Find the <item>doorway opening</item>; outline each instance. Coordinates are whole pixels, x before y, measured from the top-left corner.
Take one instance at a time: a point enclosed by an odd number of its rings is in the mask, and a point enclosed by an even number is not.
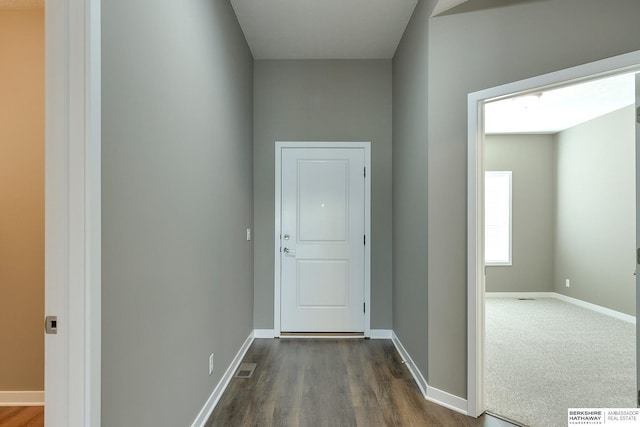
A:
[[[635,74],[629,73],[565,87],[525,97],[510,98],[485,105],[485,306],[485,398],[487,411],[533,426],[557,425],[565,423],[567,407],[635,407],[635,325],[628,321],[635,313],[635,280],[631,273],[635,264],[635,125],[634,110]],[[511,202],[513,214],[497,216],[507,198],[497,191],[493,176],[506,170],[513,175]],[[613,349],[609,344],[612,340],[618,343]],[[501,256],[509,263],[499,263]]]
[[[640,51],[593,63],[474,93],[469,95],[469,132],[468,233],[468,415],[478,416],[488,409],[484,394],[488,378],[484,377],[487,361],[485,351],[486,341],[485,328],[486,322],[485,297],[486,285],[485,242],[484,181],[486,145],[487,141],[485,125],[485,120],[489,104],[507,100],[512,103],[511,99],[540,98],[540,94],[579,83],[592,82],[608,77],[640,71]],[[543,294],[510,295],[519,304],[527,304],[536,303],[529,298],[549,295]],[[516,296],[526,297],[519,301]],[[627,273],[631,276],[631,270]]]

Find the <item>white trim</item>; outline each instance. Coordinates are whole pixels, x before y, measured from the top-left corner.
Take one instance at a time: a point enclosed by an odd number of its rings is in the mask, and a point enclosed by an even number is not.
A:
[[[371,261],[371,178],[372,174],[371,167],[371,142],[363,142],[302,141],[275,141],[275,217],[274,250],[274,335],[279,338],[281,333],[281,293],[280,289],[281,275],[280,267],[281,261],[280,245],[281,223],[281,187],[282,183],[281,176],[281,157],[283,148],[364,148],[366,173],[365,182],[365,212],[364,225],[367,244],[365,245],[364,274],[364,303],[367,308],[364,314],[364,337],[370,337],[371,333],[370,323],[371,289],[370,265]]]
[[[279,144],[276,140],[275,153],[275,167],[274,171],[275,177],[275,197],[274,201],[275,207],[274,242],[274,325],[274,335],[279,338],[281,331],[281,292],[280,288],[281,278],[281,255],[280,251],[281,217],[281,188],[282,184],[281,165],[282,150],[279,146]]]
[[[468,106],[468,140],[475,143],[468,143],[468,193],[467,206],[468,210],[467,219],[467,279],[468,283],[467,296],[468,311],[467,320],[467,413],[472,416],[477,417],[485,411],[483,386],[484,382],[484,353],[483,349],[484,333],[484,306],[485,278],[484,255],[484,211],[483,207],[484,173],[483,159],[484,155],[484,108],[479,100],[473,99],[469,95]]]
[[[559,300],[597,312],[629,323],[636,324],[636,317],[601,306],[594,304],[558,293],[554,293],[553,297]]]
[[[369,338],[372,339],[393,339],[393,332],[392,330],[382,329],[372,329]]]
[[[513,299],[522,298],[532,298],[536,299],[541,298],[554,298],[555,292],[485,292],[485,298],[515,298]]]
[[[46,315],[58,315],[58,334],[45,336],[45,424],[50,427],[63,427],[100,426],[101,291],[100,286],[101,243],[100,226],[100,139],[101,101],[100,0],[61,0],[46,1],[45,12],[46,113],[45,126],[45,305]]]
[[[427,385],[427,394],[426,399],[432,402],[462,414],[467,415],[466,409],[468,405],[467,400],[449,393]]]
[[[412,358],[399,339],[396,334],[392,330],[392,341],[402,360],[409,370],[423,395],[426,400],[455,411],[465,415],[467,415],[466,409],[468,405],[467,400],[430,386],[428,384],[421,372],[416,366]]]
[[[255,333],[253,330],[247,338],[241,347],[224,374],[218,383],[190,427],[204,427],[224,392],[227,388],[234,374],[238,368],[251,345],[254,340]]]
[[[467,411],[469,415],[476,417],[484,412],[483,346],[484,338],[484,293],[485,287],[483,257],[483,191],[484,103],[490,101],[542,91],[613,75],[640,70],[640,50],[625,54],[535,77],[468,94],[468,144],[467,253],[467,302],[468,306],[467,323],[467,395],[468,404]]]
[[[0,391],[0,407],[5,406],[44,406],[44,391]]]
[[[365,282],[364,299],[366,309],[364,319],[364,331],[365,337],[371,337],[371,327],[370,325],[371,319],[371,244],[374,239],[371,232],[371,186],[373,171],[371,161],[371,146],[370,142],[361,143],[365,152],[365,166],[366,170],[365,183],[365,215],[364,226],[366,238],[364,259],[365,265],[364,278]]]
[[[401,358],[403,363],[406,365],[413,377],[420,390],[425,398],[427,398],[427,382],[419,369],[415,365],[410,355],[401,342],[397,335],[392,331],[392,341]]]
[[[276,337],[274,329],[255,329],[253,333],[254,333],[254,338],[259,339],[271,339]]]
[[[312,335],[296,334],[294,335],[282,335],[278,338],[285,340],[288,339],[317,339],[321,340],[325,339],[329,339],[333,340],[338,339],[342,340],[343,339],[361,339],[365,338],[365,334],[359,335],[346,335],[342,336],[338,335]]]
[[[532,298],[536,299],[543,298],[550,298],[559,300],[609,316],[636,325],[636,317],[624,313],[568,296],[555,292],[485,292],[485,298]]]
[[[86,425],[100,427],[102,418],[101,407],[102,397],[101,393],[102,387],[101,381],[102,371],[101,361],[102,347],[102,309],[101,264],[102,258],[102,216],[101,192],[102,184],[102,139],[102,99],[101,95],[102,81],[102,55],[101,0],[86,0],[88,5],[85,18],[87,22],[85,46],[86,54],[86,117],[87,125],[85,131],[87,149],[85,153],[86,172],[85,205],[86,222],[85,237],[86,248],[85,253],[85,260],[87,267],[85,305],[87,326],[85,330],[85,353],[86,363],[85,370],[87,389],[85,399]]]

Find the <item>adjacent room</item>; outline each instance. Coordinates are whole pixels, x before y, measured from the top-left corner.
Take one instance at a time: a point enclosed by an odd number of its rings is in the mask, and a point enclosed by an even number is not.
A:
[[[566,421],[567,409],[578,407],[634,407],[636,398],[635,259],[636,199],[635,176],[635,72],[503,100],[486,104],[485,170],[486,354],[486,405],[490,412],[530,426],[563,425]]]
[[[0,321],[3,326],[0,330],[0,425],[25,425],[29,422],[43,424],[44,384],[44,259],[45,145],[44,141],[45,129],[44,105],[45,89],[44,67],[45,49],[44,1],[0,1]]]

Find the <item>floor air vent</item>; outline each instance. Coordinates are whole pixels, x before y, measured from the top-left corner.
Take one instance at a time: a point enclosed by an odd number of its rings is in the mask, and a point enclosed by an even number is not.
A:
[[[239,367],[236,373],[235,378],[251,378],[252,375],[257,365],[256,363],[242,363]]]

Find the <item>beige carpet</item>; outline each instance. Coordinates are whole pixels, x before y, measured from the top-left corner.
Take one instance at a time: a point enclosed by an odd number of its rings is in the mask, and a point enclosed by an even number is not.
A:
[[[532,427],[567,426],[567,407],[593,407],[610,408],[635,407],[636,375],[635,325],[554,299],[520,300],[509,298],[486,298],[486,353],[485,394],[487,410]]]

